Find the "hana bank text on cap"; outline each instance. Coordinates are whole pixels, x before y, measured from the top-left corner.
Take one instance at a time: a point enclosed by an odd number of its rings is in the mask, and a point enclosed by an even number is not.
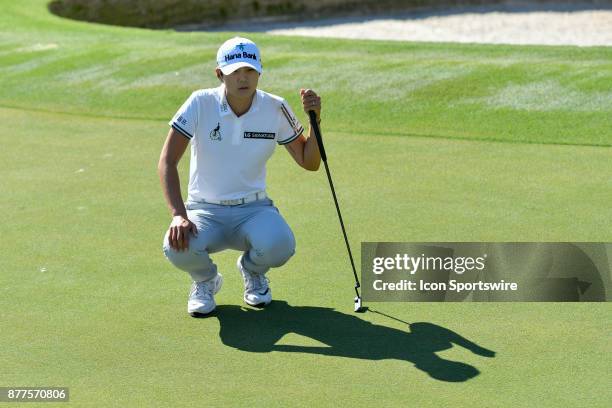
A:
[[[262,72],[261,58],[259,50],[255,43],[245,38],[238,37],[234,37],[221,45],[217,53],[217,63],[224,75],[228,75],[240,68],[245,67],[251,67],[261,74]]]

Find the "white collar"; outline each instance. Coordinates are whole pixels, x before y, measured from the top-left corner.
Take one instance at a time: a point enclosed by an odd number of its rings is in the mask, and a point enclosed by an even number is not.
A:
[[[221,84],[217,89],[218,94],[219,98],[219,112],[220,116],[224,116],[229,114],[233,112],[226,98],[225,85]],[[259,107],[261,99],[260,91],[256,90],[252,103],[249,109],[245,114],[257,111]],[[243,117],[244,115],[240,116]]]

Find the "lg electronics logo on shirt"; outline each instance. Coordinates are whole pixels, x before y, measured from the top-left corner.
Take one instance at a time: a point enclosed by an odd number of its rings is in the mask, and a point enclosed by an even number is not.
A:
[[[250,132],[244,132],[244,138],[251,139],[274,139],[275,137],[275,133],[265,132],[252,132],[248,131]]]

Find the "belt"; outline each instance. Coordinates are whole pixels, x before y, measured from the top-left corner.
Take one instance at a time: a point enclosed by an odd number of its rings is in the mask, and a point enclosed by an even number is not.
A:
[[[262,192],[257,192],[238,199],[224,200],[202,200],[202,202],[220,205],[231,206],[239,205],[261,200],[262,200],[268,197],[265,191],[260,191]]]

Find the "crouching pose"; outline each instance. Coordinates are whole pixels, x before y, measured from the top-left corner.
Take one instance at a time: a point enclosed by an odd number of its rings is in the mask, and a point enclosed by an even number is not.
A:
[[[188,273],[193,281],[188,301],[188,312],[193,316],[206,315],[217,307],[213,296],[221,289],[222,277],[210,255],[226,248],[241,251],[236,264],[244,280],[244,301],[251,306],[266,306],[273,299],[266,272],[286,263],[295,252],[295,238],[290,228],[266,193],[266,164],[277,144],[284,145],[297,164],[308,170],[316,171],[320,163],[319,149],[311,128],[304,136],[303,128],[284,98],[256,89],[262,70],[261,57],[258,47],[248,39],[236,37],[225,42],[218,50],[216,75],[221,83],[220,87],[195,91],[183,104],[170,122],[170,130],[162,150],[158,168],[161,184],[173,219],[162,243],[165,256],[176,267]],[[182,201],[177,165],[191,141],[190,176],[187,201]],[[314,91],[301,89],[300,94],[304,111],[315,111],[320,122],[321,100]]]

